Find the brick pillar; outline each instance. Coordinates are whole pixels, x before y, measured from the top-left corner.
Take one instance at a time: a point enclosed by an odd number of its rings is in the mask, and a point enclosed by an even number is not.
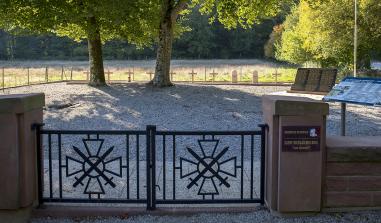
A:
[[[29,94],[7,95],[0,96],[0,171],[0,175],[3,180],[0,183],[0,222],[26,222],[33,206],[37,198],[37,182],[36,149],[36,141],[35,133],[31,128],[32,123],[42,123],[43,119],[44,94]]]
[[[267,95],[263,97],[263,112],[265,121],[269,126],[269,130],[267,138],[266,157],[265,201],[270,210],[274,213],[286,215],[321,211],[323,172],[323,156],[325,149],[326,115],[329,111],[328,104],[323,102],[301,97]]]

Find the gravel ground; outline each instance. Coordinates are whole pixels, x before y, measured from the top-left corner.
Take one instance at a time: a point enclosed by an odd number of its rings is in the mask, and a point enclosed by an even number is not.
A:
[[[4,94],[18,93],[44,92],[46,96],[46,107],[44,115],[45,128],[54,129],[134,129],[144,130],[147,125],[157,125],[159,130],[252,130],[257,129],[257,125],[263,123],[262,117],[261,96],[272,92],[288,90],[286,87],[234,86],[230,85],[208,86],[184,84],[179,84],[172,88],[160,89],[154,89],[142,84],[117,84],[101,88],[92,88],[86,85],[68,85],[64,83],[58,83],[17,88],[6,90]],[[290,218],[279,218],[271,216],[268,211],[261,210],[248,214],[201,214],[189,216],[139,216],[126,219],[109,218],[105,219],[76,219],[72,220],[52,219],[35,219],[31,222],[150,222],[254,222],[381,222],[381,212],[366,212],[342,214],[320,214],[314,217]],[[380,109],[349,104],[347,118],[348,135],[381,135]],[[339,104],[330,104],[330,114],[327,125],[327,131],[329,135],[338,135],[340,123],[340,109]]]
[[[321,214],[311,217],[283,218],[271,216],[267,210],[261,210],[250,213],[245,213],[239,214],[235,213],[217,214],[200,214],[188,216],[152,216],[148,215],[131,217],[126,219],[114,218],[100,218],[78,219],[36,219],[32,220],[32,223],[75,223],[79,222],[84,223],[117,223],[121,222],[126,223],[177,223],[179,222],[184,223],[234,223],[232,222],[241,223],[250,223],[263,222],[270,223],[274,222],[285,223],[327,223],[339,222],[368,223],[377,223],[381,222],[381,212],[363,212],[339,214],[335,213],[329,214]]]
[[[64,83],[59,83],[16,88],[4,91],[7,93],[19,93],[42,92],[46,93],[46,103],[47,107],[44,116],[46,128],[63,129],[145,129],[145,125],[157,125],[158,129],[165,130],[251,130],[256,129],[258,124],[262,123],[261,96],[272,92],[288,90],[287,87],[236,86],[232,85],[206,86],[201,85],[179,84],[172,88],[160,89],[154,89],[141,84],[115,84],[109,87],[97,88],[92,88],[86,85],[68,85]],[[361,106],[357,105],[348,105],[347,124],[347,135],[381,135],[381,114],[379,108]],[[340,108],[338,103],[331,103],[330,114],[327,125],[329,135],[338,135],[340,123]],[[70,107],[58,108],[69,103]]]

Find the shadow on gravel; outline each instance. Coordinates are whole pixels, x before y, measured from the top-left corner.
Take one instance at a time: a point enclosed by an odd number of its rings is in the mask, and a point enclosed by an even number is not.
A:
[[[257,125],[262,123],[261,98],[256,94],[239,90],[213,86],[187,85],[177,85],[173,87],[157,89],[143,84],[114,84],[106,87],[96,88],[90,88],[87,94],[68,93],[66,100],[61,98],[51,102],[58,105],[67,103],[73,106],[58,110],[49,109],[52,105],[47,105],[49,114],[44,121],[53,127],[63,127],[71,129],[144,129],[146,125],[157,125],[159,129],[182,130],[250,130],[257,129]]]
[[[93,88],[82,85],[58,85],[65,89],[65,94],[61,94],[55,100],[48,102],[45,114],[45,120],[47,127],[63,129],[145,129],[146,125],[157,125],[158,129],[167,130],[250,130],[257,129],[257,125],[263,123],[262,116],[261,96],[270,92],[288,90],[284,87],[239,86],[221,86],[191,85],[179,84],[169,88],[153,88],[144,84],[132,83],[128,84],[113,84],[107,87]],[[347,135],[381,135],[381,114],[378,108],[367,107],[354,105],[348,105],[347,118]],[[330,113],[327,124],[328,135],[338,135],[340,131],[340,107],[336,104],[330,103]],[[47,95],[55,96],[55,92],[47,92]],[[58,107],[63,109],[53,109]]]

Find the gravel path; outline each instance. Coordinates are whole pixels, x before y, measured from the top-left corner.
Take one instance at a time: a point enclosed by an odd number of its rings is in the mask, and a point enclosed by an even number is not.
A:
[[[116,84],[109,87],[97,88],[92,88],[86,85],[68,85],[64,83],[59,83],[16,88],[8,90],[4,93],[16,93],[45,92],[47,109],[44,114],[46,128],[65,129],[145,129],[145,125],[157,125],[160,130],[249,130],[256,129],[258,124],[262,123],[261,95],[268,93],[287,90],[287,87],[236,86],[230,85],[210,86],[183,84],[179,84],[172,88],[154,89],[141,84]],[[361,106],[357,105],[349,105],[347,117],[348,135],[381,135],[381,114],[379,108]],[[340,123],[340,108],[338,103],[331,103],[330,115],[327,123],[329,135],[338,135]],[[69,108],[58,108],[67,104],[72,104]]]
[[[329,214],[320,214],[315,216],[309,217],[285,218],[275,217],[265,210],[260,210],[252,213],[232,214],[234,213],[220,214],[200,214],[189,216],[152,216],[148,215],[142,216],[135,216],[127,219],[113,218],[100,218],[78,219],[36,219],[32,220],[32,223],[79,223],[77,222],[86,223],[163,223],[179,223],[177,222],[186,223],[240,223],[257,223],[261,222],[272,223],[316,223],[350,222],[357,223],[381,223],[381,212],[363,212],[339,214],[335,213]]]

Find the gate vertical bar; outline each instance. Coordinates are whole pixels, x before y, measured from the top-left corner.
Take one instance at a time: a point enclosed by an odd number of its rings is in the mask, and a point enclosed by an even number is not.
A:
[[[258,126],[261,128],[261,154],[260,173],[260,202],[263,206],[264,202],[264,194],[265,186],[264,188],[265,182],[265,158],[266,140],[266,132],[268,127],[267,124],[263,124]]]
[[[147,154],[146,161],[147,167],[146,172],[147,170],[147,210],[154,210],[156,207],[156,178],[155,180],[156,170],[155,166],[156,162],[156,153],[155,149],[156,143],[155,141],[156,137],[156,126],[149,125],[146,129],[147,131],[147,139],[146,137],[147,149],[146,147]]]

